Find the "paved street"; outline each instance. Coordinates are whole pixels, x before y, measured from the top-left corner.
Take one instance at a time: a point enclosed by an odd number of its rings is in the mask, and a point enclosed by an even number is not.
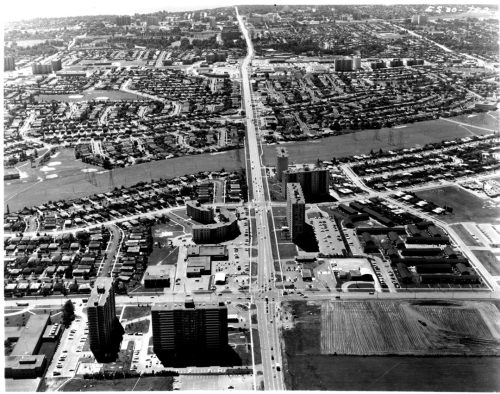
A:
[[[250,82],[251,64],[254,53],[253,46],[243,20],[236,9],[238,20],[247,44],[247,55],[242,64],[242,74],[243,97],[246,115],[248,147],[247,151],[250,159],[251,182],[253,191],[253,199],[251,203],[255,209],[255,217],[258,257],[258,270],[257,283],[251,285],[251,292],[252,302],[257,297],[270,291],[274,294],[275,301],[257,303],[257,312],[264,377],[264,390],[285,390],[282,370],[281,347],[278,322],[275,316],[275,302],[279,305],[280,301],[279,293],[271,290],[274,286],[274,263],[270,238],[270,231],[267,213],[270,201],[266,197],[264,187],[265,170],[262,161],[262,151],[259,151],[259,142],[255,125],[258,119],[254,117]],[[266,295],[267,301],[271,295]]]

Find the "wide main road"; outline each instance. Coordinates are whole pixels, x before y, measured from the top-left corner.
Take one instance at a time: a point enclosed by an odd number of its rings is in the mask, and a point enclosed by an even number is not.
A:
[[[250,162],[250,179],[253,192],[253,199],[251,203],[255,209],[257,245],[257,258],[258,266],[257,283],[251,285],[251,297],[257,308],[257,315],[260,338],[264,383],[264,390],[285,390],[282,371],[281,348],[277,315],[280,301],[280,294],[274,288],[274,263],[270,238],[270,233],[267,213],[269,204],[265,196],[263,177],[263,168],[259,148],[258,138],[255,124],[257,120],[254,116],[250,83],[251,65],[254,49],[248,32],[236,6],[236,12],[240,27],[247,43],[247,55],[242,63],[241,70],[243,90],[243,99],[246,116],[248,151]]]

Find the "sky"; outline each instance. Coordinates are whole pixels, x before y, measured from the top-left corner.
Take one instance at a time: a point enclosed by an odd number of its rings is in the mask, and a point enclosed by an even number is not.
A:
[[[463,3],[459,0],[445,0],[438,3],[434,0],[384,0],[380,1],[364,0],[360,1],[348,0],[176,0],[145,0],[139,1],[123,0],[18,0],[4,0],[2,6],[2,15],[3,21],[11,21],[41,17],[55,17],[108,14],[128,14],[153,12],[162,10],[171,11],[186,11],[244,4],[308,4],[312,5],[319,4],[374,4],[421,3],[437,5],[442,4],[452,4]],[[466,4],[496,4],[496,0],[465,1]]]

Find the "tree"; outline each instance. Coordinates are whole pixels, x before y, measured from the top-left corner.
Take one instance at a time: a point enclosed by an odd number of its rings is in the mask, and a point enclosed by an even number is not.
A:
[[[62,317],[62,321],[65,326],[68,327],[74,319],[75,318],[73,302],[71,300],[67,300],[62,309],[63,316]]]

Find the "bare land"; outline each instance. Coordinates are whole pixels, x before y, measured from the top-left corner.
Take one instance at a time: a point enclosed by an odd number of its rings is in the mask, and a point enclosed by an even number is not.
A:
[[[285,385],[288,390],[324,390],[347,391],[388,391],[465,392],[498,392],[500,388],[500,377],[498,373],[500,366],[500,358],[496,357],[415,357],[395,356],[373,357],[312,355],[290,357],[285,372]]]
[[[484,267],[491,275],[496,276],[500,276],[500,262],[496,255],[491,252],[492,251],[486,250],[472,250],[473,254],[477,257]]]
[[[156,376],[152,377],[130,378],[121,379],[105,380],[86,379],[74,378],[68,381],[61,389],[61,391],[144,391],[172,391],[173,385],[173,377],[167,376]]]
[[[415,356],[444,355],[470,355],[495,356],[500,355],[500,312],[494,303],[465,301],[461,302],[427,301],[377,301],[338,301],[317,303],[291,302],[284,305],[294,317],[293,328],[284,331],[287,355],[310,355],[319,354],[342,355],[410,355]]]
[[[483,223],[497,223],[497,220],[500,215],[500,209],[489,199],[482,199],[469,192],[455,186],[441,188],[416,192],[418,197],[432,202],[440,206],[448,206],[453,208],[453,212],[449,214],[442,216],[442,220],[448,223],[468,222]]]
[[[500,312],[493,304],[468,302],[440,305],[411,302],[360,301],[362,302],[335,302],[322,304],[321,317],[321,354],[356,355],[500,355]]]
[[[92,100],[105,97],[109,100],[146,100],[143,96],[136,94],[118,90],[91,90],[80,93],[82,94],[43,94],[38,96],[38,100],[42,102],[45,101],[52,101],[52,100],[68,102],[78,102]]]
[[[482,244],[478,241],[474,239],[469,231],[461,224],[455,224],[457,225],[452,225],[451,227],[458,235],[463,242],[468,246],[482,246]]]

